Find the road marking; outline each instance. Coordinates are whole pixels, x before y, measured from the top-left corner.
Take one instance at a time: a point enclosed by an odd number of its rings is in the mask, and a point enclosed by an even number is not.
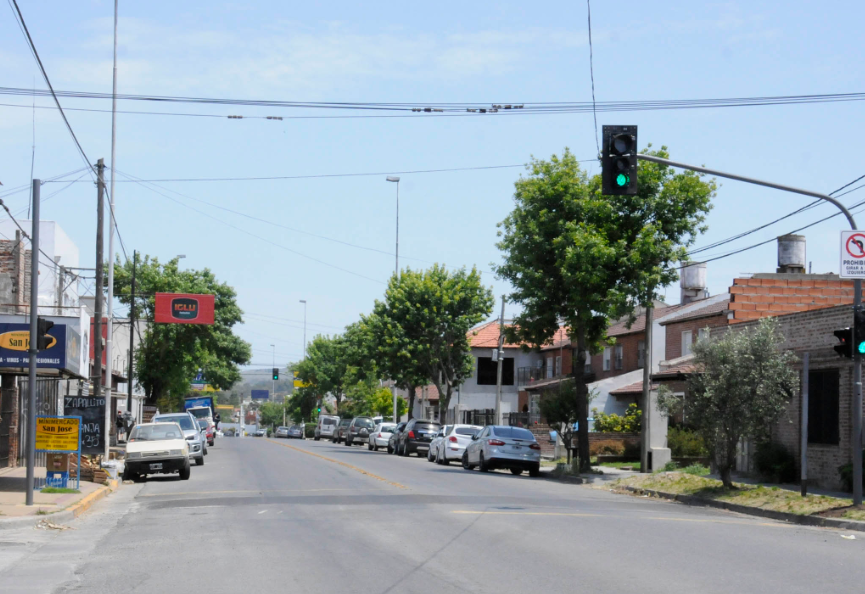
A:
[[[457,514],[498,515],[546,516],[585,517],[614,517],[625,520],[625,516],[616,516],[607,514],[553,512],[502,511],[469,510],[455,510],[450,513]],[[782,527],[795,527],[795,525],[772,522],[755,522],[731,520],[726,520],[706,518],[689,518],[655,517],[634,516],[629,519],[638,519],[662,521],[670,521],[725,524],[738,525]]]
[[[406,486],[389,480],[383,477],[376,475],[358,467],[341,461],[286,444],[269,439],[265,439],[265,441],[284,447],[337,464],[344,467],[351,469],[360,473],[398,488],[406,490],[410,490]]]
[[[261,510],[263,511],[259,511],[258,514],[259,515],[266,513],[269,510]]]
[[[456,514],[469,514],[492,515],[514,515],[537,516],[557,516],[580,517],[605,517],[601,514],[579,513],[551,512],[533,512],[509,511],[459,510],[450,512]]]

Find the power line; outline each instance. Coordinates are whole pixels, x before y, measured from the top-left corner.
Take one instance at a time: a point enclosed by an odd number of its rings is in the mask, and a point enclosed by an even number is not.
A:
[[[595,96],[595,87],[593,71],[593,51],[592,36],[590,0],[587,0],[588,30],[588,36],[590,55],[590,71],[592,95],[592,111],[594,120],[595,138],[598,155],[601,154],[598,137],[597,110]]]

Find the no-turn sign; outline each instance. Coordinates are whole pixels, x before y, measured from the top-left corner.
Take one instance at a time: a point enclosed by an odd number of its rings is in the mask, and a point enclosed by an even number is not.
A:
[[[840,268],[840,278],[865,278],[865,232],[859,231],[841,231]]]

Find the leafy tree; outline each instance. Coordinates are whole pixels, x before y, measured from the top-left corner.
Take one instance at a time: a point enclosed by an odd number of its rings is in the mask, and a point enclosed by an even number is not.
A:
[[[777,319],[765,318],[754,328],[741,330],[731,329],[719,339],[706,339],[698,341],[694,348],[694,362],[698,370],[689,377],[687,398],[674,394],[663,384],[659,390],[659,409],[668,414],[684,411],[689,423],[702,438],[718,469],[725,487],[732,488],[731,472],[735,466],[737,447],[741,439],[763,440],[770,436],[773,424],[779,419],[798,384],[798,375],[793,366],[796,357],[790,352],[779,350],[784,337],[779,333]]]
[[[463,269],[450,272],[443,266],[436,265],[425,271],[404,270],[390,280],[383,304],[377,303],[374,312],[383,328],[381,348],[387,355],[382,366],[407,383],[420,378],[413,373],[422,371],[439,390],[440,418],[444,418],[454,389],[472,375],[474,366],[467,334],[471,328],[485,319],[492,312],[493,298],[491,290],[482,285],[479,273],[474,268],[470,273]]]
[[[281,402],[272,402],[268,401],[262,403],[258,409],[260,417],[261,425],[273,427],[274,426],[281,426],[283,422],[283,416],[285,409]]]
[[[337,409],[341,411],[340,405],[345,395],[348,366],[348,360],[346,356],[346,343],[343,337],[339,336],[332,337],[318,334],[307,347],[307,357],[294,366],[294,371],[298,371],[298,378],[309,385],[319,398],[323,398],[326,394],[331,394],[336,402]]]
[[[594,430],[600,432],[623,433],[640,433],[642,426],[642,411],[636,403],[630,403],[624,414],[620,416],[614,413],[609,414],[593,409],[594,425]]]
[[[381,375],[392,380],[397,388],[404,390],[408,396],[408,419],[412,419],[415,397],[417,388],[429,382],[428,368],[420,357],[421,345],[410,339],[401,325],[395,320],[389,318],[387,303],[377,300],[372,314],[362,318],[362,322],[369,331],[370,358],[374,359]],[[392,277],[388,289],[388,293],[397,281]],[[398,398],[398,412],[401,405]],[[398,414],[399,419],[404,411]]]
[[[136,262],[136,293],[147,297],[137,299],[133,306],[130,299],[132,261],[121,263],[119,259],[115,265],[114,286],[115,296],[124,304],[134,307],[137,319],[148,321],[140,346],[136,353],[135,377],[146,391],[148,404],[158,404],[162,410],[178,410],[188,392],[191,381],[201,369],[207,382],[218,390],[226,390],[242,378],[238,367],[249,362],[251,355],[250,345],[234,334],[231,329],[243,320],[234,289],[228,285],[217,280],[210,270],[179,270],[177,257],[162,265],[156,258],[138,255]],[[154,324],[155,299],[153,295],[158,292],[172,293],[215,294],[215,325]]]
[[[504,263],[493,267],[498,275],[515,287],[509,298],[524,308],[508,331],[510,339],[534,345],[547,344],[563,322],[571,339],[576,342],[574,370],[584,369],[586,352],[596,352],[605,337],[609,319],[632,313],[635,305],[651,303],[657,287],[675,280],[676,272],[668,265],[686,256],[685,248],[699,231],[715,187],[692,173],[675,174],[668,168],[650,163],[641,163],[637,196],[602,196],[600,176],[588,177],[567,148],[560,158],[554,155],[549,161],[533,159],[527,167],[529,174],[515,182],[515,208],[500,225],[498,248],[504,253]],[[575,394],[579,425],[580,471],[590,470],[588,439],[588,390],[582,373],[575,373]],[[665,158],[668,154],[663,150],[651,153]]]

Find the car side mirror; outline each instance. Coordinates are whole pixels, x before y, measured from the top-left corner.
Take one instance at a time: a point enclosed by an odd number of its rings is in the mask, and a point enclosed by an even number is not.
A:
[[[472,441],[476,441],[478,438],[478,436],[476,435],[472,435],[471,438]]]

